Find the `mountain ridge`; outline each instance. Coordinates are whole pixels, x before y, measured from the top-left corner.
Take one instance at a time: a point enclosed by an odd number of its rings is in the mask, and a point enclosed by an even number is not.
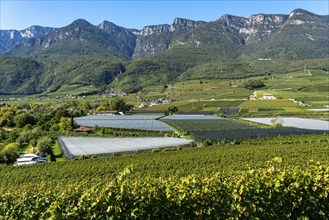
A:
[[[2,40],[0,46],[0,53],[7,55],[21,56],[36,54],[40,51],[47,54],[52,53],[51,47],[60,41],[70,41],[75,42],[75,47],[81,48],[88,47],[99,47],[95,53],[103,55],[108,58],[111,57],[119,59],[128,59],[158,54],[162,53],[176,46],[188,45],[188,47],[199,47],[203,44],[211,46],[210,50],[218,50],[221,57],[235,58],[242,54],[248,54],[249,49],[255,56],[264,54],[261,50],[269,50],[257,44],[261,44],[270,45],[277,40],[270,36],[274,36],[286,39],[288,46],[292,40],[288,35],[290,34],[288,29],[295,25],[300,26],[299,31],[305,35],[302,41],[306,38],[315,40],[308,22],[323,28],[321,36],[316,38],[321,40],[321,46],[316,46],[319,50],[323,45],[323,41],[328,39],[324,36],[327,34],[325,29],[329,27],[328,22],[329,16],[317,15],[311,12],[301,9],[295,9],[289,14],[265,14],[261,13],[252,15],[248,18],[227,14],[214,21],[207,22],[201,21],[195,21],[188,19],[175,17],[172,24],[164,24],[144,26],[141,30],[131,29],[124,28],[105,20],[100,24],[94,25],[83,19],[78,19],[66,26],[59,28],[52,28],[37,26],[32,26],[21,31],[11,30],[0,30]],[[63,50],[65,55],[70,53],[70,42],[62,44],[62,48],[56,48],[56,51]],[[91,53],[90,48],[85,51],[73,48],[73,54],[83,55],[86,53]],[[267,55],[278,56],[280,55],[269,52]],[[233,48],[237,53],[232,53],[228,48]],[[298,57],[300,52],[293,51]],[[319,54],[326,54],[320,50]],[[56,35],[60,31],[62,33]]]
[[[0,57],[0,93],[14,94],[19,93],[24,94],[54,91],[64,84],[73,83],[90,85],[101,90],[112,88],[127,92],[134,92],[139,91],[145,86],[166,84],[185,79],[211,79],[248,77],[282,73],[304,67],[307,62],[308,67],[327,69],[327,62],[329,51],[329,16],[317,15],[302,9],[297,9],[288,14],[255,14],[247,18],[233,15],[226,14],[211,22],[195,21],[176,17],[171,24],[149,25],[139,30],[122,27],[106,20],[96,26],[83,19],[77,19],[70,24],[60,28],[48,29],[38,26],[28,29],[22,33],[14,30],[8,31],[0,31],[1,35],[0,50],[4,51]]]

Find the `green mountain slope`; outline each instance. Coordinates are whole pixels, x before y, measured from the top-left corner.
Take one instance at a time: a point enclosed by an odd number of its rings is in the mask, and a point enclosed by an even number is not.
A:
[[[54,58],[58,60],[64,60],[71,59],[71,60],[91,57],[107,59],[125,59],[129,57],[132,51],[127,50],[119,51],[120,46],[113,36],[82,19],[80,19],[67,26],[56,30],[43,38],[33,38],[22,44],[16,46],[5,54],[8,55],[35,55],[48,58],[49,59]]]
[[[324,58],[328,57],[329,51],[329,16],[320,16],[300,9],[298,9],[293,11],[284,23],[281,28],[276,30],[270,35],[260,44],[251,44],[243,50],[245,54],[255,57],[263,57],[275,59],[290,60],[317,58]]]
[[[83,19],[79,19],[67,26],[53,30],[47,34],[28,38],[6,51],[5,56],[1,57],[0,93],[16,93],[26,94],[50,91],[54,91],[64,84],[76,83],[93,86],[101,91],[113,86],[118,90],[129,92],[139,91],[144,87],[152,85],[163,85],[182,80],[197,79],[242,78],[259,75],[267,75],[286,72],[301,69],[305,67],[312,68],[328,69],[327,62],[329,51],[329,16],[322,16],[300,9],[295,9],[290,15],[274,14],[257,14],[246,18],[230,15],[225,15],[213,22],[194,21],[186,19],[176,18],[172,24],[146,26],[141,30],[123,28],[106,21],[97,26],[91,24]],[[8,38],[11,32],[3,32],[3,36]],[[6,39],[6,45],[11,45],[10,39]]]
[[[46,88],[39,87],[40,80],[42,76],[45,71],[44,65],[36,61],[29,58],[8,57],[0,56],[0,94],[13,94],[11,93],[20,94],[37,93],[42,91]]]

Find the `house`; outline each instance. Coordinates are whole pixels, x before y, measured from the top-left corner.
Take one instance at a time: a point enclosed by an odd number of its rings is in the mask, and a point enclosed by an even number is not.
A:
[[[266,93],[265,95],[264,93],[263,100],[272,100],[276,99],[276,97],[269,93]]]
[[[149,106],[147,104],[143,103],[139,105],[138,104],[138,108],[141,108],[139,109],[143,108],[147,108]]]
[[[254,95],[250,95],[249,98],[249,100],[257,100],[257,97]]]

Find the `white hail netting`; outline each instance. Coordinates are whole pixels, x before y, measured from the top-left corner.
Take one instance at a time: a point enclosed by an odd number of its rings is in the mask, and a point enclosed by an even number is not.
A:
[[[105,154],[121,152],[134,151],[151,149],[158,148],[162,148],[179,146],[191,144],[194,141],[179,138],[165,137],[158,137],[136,138],[108,138],[86,137],[60,137],[61,141],[65,146],[71,155],[75,156],[88,155]]]
[[[100,127],[118,128],[125,129],[135,129],[143,130],[166,131],[172,131],[171,127],[167,125],[167,124],[156,119],[162,117],[161,115],[151,116],[130,116],[110,115],[94,115],[90,116],[86,116],[77,118],[74,119],[78,125],[82,126],[93,127],[97,126]]]

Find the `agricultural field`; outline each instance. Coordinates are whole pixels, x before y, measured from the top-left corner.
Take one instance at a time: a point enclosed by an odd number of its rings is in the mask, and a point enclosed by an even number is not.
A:
[[[204,100],[200,101],[194,100],[192,101],[177,102],[173,103],[160,105],[153,106],[146,109],[149,110],[159,110],[163,111],[168,107],[172,105],[174,105],[177,107],[179,111],[187,112],[192,111],[216,111],[221,107],[236,107],[241,104],[244,100]]]
[[[172,103],[164,105],[153,106],[145,110],[160,110],[162,111],[171,105],[177,106],[180,111],[217,111],[219,107],[243,107],[245,113],[257,113],[259,108],[273,108],[264,111],[269,111],[268,114],[283,114],[290,113],[298,115],[304,112],[309,108],[321,108],[326,105],[329,105],[328,98],[329,89],[328,84],[329,76],[327,72],[320,70],[305,69],[285,74],[276,74],[272,76],[258,76],[245,79],[225,80],[193,80],[182,82],[177,82],[166,86],[150,87],[144,88],[138,95],[146,98],[151,96],[165,98],[173,101]],[[263,81],[266,86],[256,91],[257,98],[261,98],[266,93],[272,94],[280,100],[270,100],[262,102],[254,102],[250,103],[247,99],[254,92],[243,88],[243,84],[247,81],[257,79]],[[307,106],[303,107],[298,104],[288,100],[289,98],[304,102]]]
[[[186,133],[192,133],[197,131],[212,130],[218,131],[225,130],[247,129],[252,129],[257,127],[254,126],[249,124],[236,121],[228,119],[192,119],[188,120],[180,119],[161,119],[181,132]]]
[[[272,76],[260,76],[243,79],[232,79],[192,80],[181,82],[176,82],[164,85],[144,87],[141,91],[122,97],[125,101],[135,105],[145,102],[151,102],[160,98],[170,100],[172,103],[154,106],[144,109],[140,109],[137,111],[150,110],[154,110],[163,111],[171,105],[177,106],[180,111],[204,111],[215,112],[221,107],[243,107],[242,112],[253,113],[257,113],[259,108],[277,107],[282,109],[269,109],[268,114],[274,115],[290,113],[298,115],[309,109],[323,108],[325,105],[329,105],[328,98],[328,93],[329,89],[328,84],[329,77],[326,71],[306,69],[284,74],[276,74]],[[53,98],[57,96],[62,96],[66,94],[83,94],[84,91],[95,92],[93,88],[80,84],[73,84],[69,85],[65,84],[56,91],[48,94],[51,98],[46,100],[38,100],[38,96],[42,95],[23,97],[23,101],[18,102],[22,104],[29,102],[42,103],[46,103],[50,102],[55,103],[61,101]],[[256,91],[256,96],[260,98],[264,93],[270,93],[279,98],[274,104],[263,102],[250,104],[248,100],[249,95],[252,95],[254,91],[248,90],[243,87],[244,83],[250,80],[255,80],[257,79],[263,81],[266,87],[261,88]],[[302,107],[296,103],[290,105],[288,101],[289,97],[304,102],[308,106]],[[107,100],[112,98],[100,98],[100,94],[96,95],[87,96],[83,102],[89,102],[93,99],[98,98]],[[19,103],[17,102],[7,102],[10,103]]]
[[[207,130],[193,131],[191,135],[195,140],[200,141],[207,141],[209,140],[223,142],[227,142],[235,144],[235,142],[247,138],[255,138],[260,137],[264,138],[272,136],[281,136],[303,134],[328,134],[328,131],[293,128],[256,128],[252,129],[247,129],[225,130]]]
[[[250,139],[241,139],[239,145],[223,144],[217,144],[206,147],[194,147],[166,149],[140,154],[133,154],[121,156],[92,158],[85,160],[70,160],[61,162],[42,164],[37,164],[32,166],[16,167],[0,165],[0,189],[4,190],[8,187],[18,186],[21,184],[38,184],[44,181],[54,181],[58,183],[68,181],[78,182],[105,178],[109,179],[115,176],[120,170],[129,165],[134,165],[134,171],[131,175],[131,178],[152,176],[155,177],[167,177],[174,175],[181,177],[193,174],[197,174],[205,177],[209,174],[213,174],[218,172],[223,173],[247,169],[248,164],[254,167],[261,167],[268,161],[275,157],[281,157],[284,166],[293,165],[303,165],[311,160],[320,161],[325,164],[329,164],[329,153],[328,134],[321,134],[289,135],[282,136],[254,138]],[[68,180],[69,176],[72,180]]]
[[[292,127],[304,129],[321,130],[329,131],[329,121],[311,119],[297,118],[293,118],[281,117],[279,118],[241,118],[244,120],[260,123],[269,125],[273,124],[272,120],[274,119],[279,122],[282,126],[287,127]]]
[[[122,156],[84,159],[19,167],[0,166],[0,216],[5,219],[10,216],[19,219],[30,219],[49,218],[57,216],[68,218],[83,216],[103,215],[115,217],[125,215],[129,218],[127,213],[118,211],[123,209],[129,212],[129,216],[138,207],[140,211],[134,215],[148,217],[149,209],[156,203],[161,210],[152,213],[152,217],[159,218],[164,209],[171,218],[178,215],[187,217],[186,210],[192,212],[188,216],[198,217],[198,209],[190,206],[191,201],[202,204],[206,202],[215,213],[203,211],[203,217],[215,218],[216,215],[241,216],[233,213],[241,213],[231,207],[240,206],[250,201],[258,207],[269,209],[264,205],[264,201],[276,206],[270,212],[282,215],[282,209],[288,209],[284,213],[290,213],[297,208],[304,209],[310,207],[317,211],[319,219],[325,219],[329,216],[326,190],[329,183],[328,177],[329,151],[328,136],[323,134],[314,134],[310,135],[293,135],[242,140],[239,145],[224,144],[211,146],[177,149],[169,151],[163,150],[140,154]],[[303,200],[303,204],[298,203],[293,206],[291,201]],[[254,208],[246,206],[246,211],[253,212]],[[300,212],[294,211],[296,218],[300,216]],[[305,189],[303,194],[299,193],[301,187]],[[240,195],[242,200],[237,199]]]
[[[289,107],[300,107],[300,105],[289,100],[283,99],[277,99],[275,100],[250,100],[246,101],[239,105],[239,107],[247,108],[251,108],[268,107],[282,107],[280,108]]]
[[[68,94],[77,95],[83,95],[84,93],[87,94],[100,92],[96,89],[95,89],[91,86],[79,84],[64,84],[57,90],[55,92],[51,92],[46,95],[53,96],[64,96]]]
[[[125,129],[136,129],[140,130],[161,131],[172,131],[172,129],[166,124],[156,119],[162,116],[125,116],[113,115],[115,116],[107,115],[92,115],[90,116],[85,116],[77,118],[74,118],[75,122],[80,126],[95,127],[114,128]]]
[[[154,137],[132,138],[110,138],[88,137],[59,137],[59,141],[64,151],[66,157],[71,159],[75,157],[83,156],[96,155],[116,155],[122,153],[129,153],[155,149],[174,147],[184,146],[191,145],[194,141],[179,138],[165,137]]]
[[[195,100],[193,101],[202,100],[209,100],[216,99],[214,100],[227,99],[243,99],[247,98],[246,93],[250,93],[249,91],[239,86],[239,85],[243,83],[243,80],[191,80],[183,82],[175,82],[175,83],[162,86],[152,86],[144,88],[139,92],[135,94],[141,97],[145,99],[145,100],[157,98],[164,98],[172,100],[175,102],[181,102]]]
[[[304,108],[299,104],[287,99],[277,99],[275,100],[248,100],[239,105],[240,108],[248,110],[248,112],[264,112],[268,114],[272,112],[272,113],[276,113],[293,112],[298,113],[304,111]]]
[[[301,119],[297,120],[293,123],[291,122],[291,118],[282,118],[285,122],[287,126],[297,126],[297,128],[273,128],[271,121],[272,118],[267,118],[267,127],[260,128],[260,125],[244,123],[245,122],[223,118],[201,119],[203,118],[193,119],[193,115],[188,117],[178,115],[176,116],[171,116],[160,119],[173,127],[181,133],[185,135],[190,135],[194,140],[202,141],[207,139],[212,140],[221,140],[225,139],[230,140],[247,138],[258,137],[262,137],[295,134],[302,134],[323,133],[323,130],[327,131],[329,128],[328,122],[324,121],[307,119]],[[249,120],[253,122],[259,122],[259,121],[251,119]],[[306,126],[308,122],[310,126]]]

